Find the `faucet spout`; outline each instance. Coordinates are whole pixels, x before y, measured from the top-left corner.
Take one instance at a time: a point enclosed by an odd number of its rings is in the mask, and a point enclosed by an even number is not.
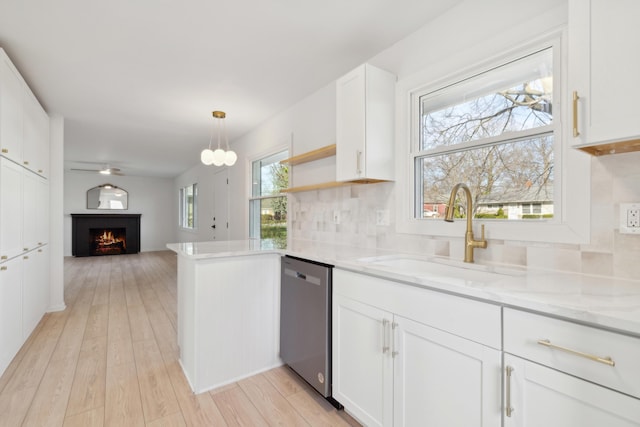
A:
[[[460,189],[463,189],[466,197],[466,212],[467,225],[465,235],[465,253],[464,262],[473,263],[474,261],[473,250],[476,248],[487,248],[487,242],[484,236],[484,225],[481,226],[481,236],[480,240],[476,240],[473,234],[473,226],[472,222],[473,216],[473,201],[471,192],[467,185],[463,183],[458,183],[453,188],[448,202],[446,207],[444,220],[447,222],[453,222],[453,220],[455,209],[455,201],[457,194]]]

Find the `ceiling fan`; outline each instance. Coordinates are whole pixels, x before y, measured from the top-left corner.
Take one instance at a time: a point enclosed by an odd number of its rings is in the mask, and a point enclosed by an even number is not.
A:
[[[73,171],[90,172],[95,172],[104,175],[112,175],[123,176],[124,174],[122,173],[120,168],[112,167],[109,165],[107,165],[102,168],[98,169],[85,169],[75,168],[71,168],[69,169]]]

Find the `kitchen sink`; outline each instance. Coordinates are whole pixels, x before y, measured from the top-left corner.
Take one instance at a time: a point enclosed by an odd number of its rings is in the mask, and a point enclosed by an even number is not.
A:
[[[381,257],[360,258],[358,261],[368,268],[379,269],[398,274],[416,277],[447,279],[454,279],[475,282],[492,282],[503,279],[507,276],[520,276],[525,274],[523,270],[511,269],[502,267],[486,265],[466,263],[459,261],[442,258],[423,258],[407,256],[385,256]]]

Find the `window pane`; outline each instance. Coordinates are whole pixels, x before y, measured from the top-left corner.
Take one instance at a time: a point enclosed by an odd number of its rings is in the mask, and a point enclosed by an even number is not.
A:
[[[249,201],[250,205],[249,222],[249,236],[253,238],[270,238],[280,240],[286,244],[287,204],[287,198],[279,195],[281,190],[288,187],[288,166],[278,163],[289,156],[287,150],[274,155],[252,162],[252,197]]]
[[[252,197],[266,196],[279,193],[282,188],[288,187],[288,167],[279,163],[283,159],[287,158],[289,152],[285,151],[254,162],[252,166]]]
[[[552,53],[550,48],[488,72],[482,75],[420,98],[421,121],[420,144],[421,151],[443,146],[450,146],[461,143],[499,136],[506,133],[532,129],[551,124],[553,117],[552,110],[553,98]]]
[[[541,137],[440,155],[417,158],[416,170],[420,175],[418,182],[422,182],[422,199],[416,208],[418,218],[444,218],[444,209],[454,185],[461,182],[468,185],[474,198],[474,213],[475,218],[498,219],[536,219],[553,217],[554,152],[553,135],[549,134]],[[466,201],[460,196],[461,206],[457,212],[457,217],[464,217]],[[532,211],[531,203],[535,203]]]
[[[197,184],[192,184],[192,185],[184,187],[180,189],[180,226],[184,228],[195,228],[196,224],[196,210],[197,188]]]
[[[251,201],[256,202],[255,206],[259,208],[260,218],[259,216],[260,234],[260,238],[264,239],[267,238],[281,240],[286,243],[287,227],[287,200],[285,196],[268,198]]]

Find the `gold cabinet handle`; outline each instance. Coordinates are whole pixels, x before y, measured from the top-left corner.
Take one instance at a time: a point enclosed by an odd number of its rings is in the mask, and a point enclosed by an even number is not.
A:
[[[24,166],[25,165],[29,165],[29,161],[23,161]]]
[[[2,148],[1,152],[5,154],[9,153],[9,150],[5,148]]]
[[[25,256],[27,255],[23,256],[24,261],[25,260],[29,259],[29,256]]]
[[[24,252],[25,250],[25,252],[29,250],[29,248],[28,247],[24,247],[23,250]]]
[[[4,260],[8,259],[8,256],[6,255],[2,255],[1,257],[0,255],[0,259]]]
[[[549,339],[542,339],[537,341],[538,344],[554,349],[561,351],[581,357],[586,358],[590,360],[608,365],[614,367],[615,363],[611,357],[601,357],[594,355],[571,349],[551,343]]]
[[[573,124],[573,136],[574,138],[580,136],[580,132],[578,130],[578,100],[580,99],[578,95],[577,91],[573,91]]]
[[[7,269],[7,267],[6,266],[2,266],[1,268],[0,266],[0,271],[6,271]]]
[[[43,170],[42,169],[38,169],[38,173],[43,173]]]
[[[507,417],[511,417],[514,409],[511,405],[511,378],[514,368],[510,366],[506,366],[506,370],[505,399],[505,413]]]

